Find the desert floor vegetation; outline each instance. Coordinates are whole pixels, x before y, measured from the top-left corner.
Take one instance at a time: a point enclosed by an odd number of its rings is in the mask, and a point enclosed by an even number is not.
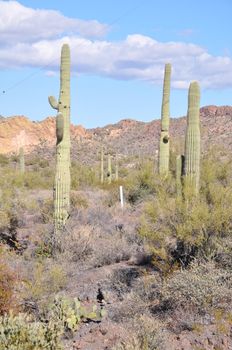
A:
[[[231,162],[223,150],[215,148],[203,156],[202,163],[201,187],[198,199],[188,194],[188,202],[176,196],[175,179],[175,163],[171,161],[170,175],[164,179],[155,173],[154,161],[144,156],[144,160],[132,157],[128,172],[129,159],[121,163],[120,179],[109,184],[101,184],[91,165],[72,164],[71,211],[65,230],[59,238],[59,249],[53,250],[53,207],[51,186],[53,165],[46,161],[37,173],[29,158],[25,165],[25,175],[20,174],[12,158],[2,156],[0,172],[1,197],[0,216],[0,312],[1,316],[0,339],[0,349],[113,349],[118,350],[141,349],[192,349],[210,349],[209,344],[213,344],[214,348],[228,349],[231,343],[230,332],[232,324],[232,289],[231,285],[232,247],[232,179]],[[125,207],[121,209],[119,199],[119,184],[124,187]]]

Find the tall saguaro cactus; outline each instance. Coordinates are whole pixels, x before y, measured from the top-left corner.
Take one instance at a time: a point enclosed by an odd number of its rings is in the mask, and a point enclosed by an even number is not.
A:
[[[55,231],[62,230],[69,216],[70,206],[70,50],[68,44],[63,44],[61,52],[60,79],[60,89],[59,102],[56,101],[55,97],[51,96],[49,98],[49,102],[52,108],[56,109],[58,111],[56,119],[56,135],[57,139],[56,148],[56,168],[54,188],[54,217]]]
[[[187,126],[185,142],[185,161],[184,166],[185,184],[189,186],[194,194],[197,194],[199,190],[200,172],[200,120],[199,116],[200,102],[200,90],[198,82],[192,82],[189,87],[188,100]]]
[[[165,66],[164,78],[163,89],[162,110],[161,111],[161,133],[160,137],[159,158],[159,174],[163,176],[167,176],[169,171],[169,128],[170,106],[170,102],[169,104],[170,96],[170,88],[171,68],[171,64],[167,63]]]

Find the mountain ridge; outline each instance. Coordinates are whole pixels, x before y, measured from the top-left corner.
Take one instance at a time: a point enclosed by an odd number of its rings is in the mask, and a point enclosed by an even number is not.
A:
[[[86,146],[92,145],[95,149],[99,149],[101,143],[110,151],[121,153],[131,154],[142,151],[142,153],[151,154],[158,148],[160,129],[160,119],[155,119],[149,122],[138,121],[131,119],[123,119],[114,124],[109,124],[103,127],[99,127],[87,129],[80,125],[75,125],[71,124],[71,138],[75,149],[78,148],[80,152],[86,150]],[[50,116],[41,121],[33,121],[23,115],[19,116],[4,117],[0,119],[0,153],[4,154],[17,152],[19,146],[24,146],[26,154],[34,151],[39,145],[44,144],[49,148],[54,148],[56,140],[55,135],[55,117]],[[202,142],[203,148],[208,148],[210,144],[223,144],[230,149],[232,148],[232,141],[230,136],[232,132],[232,106],[221,106],[211,105],[200,108]],[[186,127],[186,117],[183,116],[175,118],[171,118],[170,127],[170,135],[180,143],[183,141]]]

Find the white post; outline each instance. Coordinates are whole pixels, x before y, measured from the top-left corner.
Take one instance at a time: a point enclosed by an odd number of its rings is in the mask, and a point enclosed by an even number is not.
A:
[[[120,192],[120,196],[121,208],[123,209],[124,204],[123,197],[123,186],[120,186],[119,188]]]

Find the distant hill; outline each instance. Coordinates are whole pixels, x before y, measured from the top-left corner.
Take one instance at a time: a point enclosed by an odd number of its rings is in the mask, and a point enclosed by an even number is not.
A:
[[[158,149],[160,128],[160,119],[145,123],[129,119],[125,119],[117,123],[91,129],[86,129],[81,126],[71,126],[72,148],[72,153],[73,159],[77,159],[81,161],[88,162],[91,160],[97,159],[97,155],[100,149],[101,144],[105,145],[106,151],[126,155],[155,155]],[[23,116],[16,116],[7,118],[0,118],[0,153],[10,153],[15,152],[20,145],[24,144],[27,153],[34,152],[40,153],[42,149],[46,148],[48,152],[47,156],[54,154],[55,144],[55,117],[49,117],[42,121],[38,122],[34,122]],[[201,124],[202,146],[203,151],[207,149],[210,145],[222,145],[232,151],[232,106],[207,106],[200,109]],[[186,117],[171,118],[170,129],[170,134],[172,138],[172,147],[178,148],[179,153],[183,145],[186,123]]]

